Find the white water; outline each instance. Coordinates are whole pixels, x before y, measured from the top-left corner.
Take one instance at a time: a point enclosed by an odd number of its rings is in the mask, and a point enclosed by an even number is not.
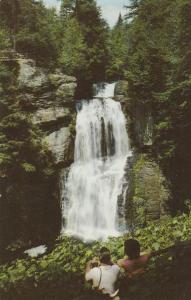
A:
[[[130,154],[127,132],[126,131],[126,122],[120,103],[116,102],[110,98],[114,96],[114,84],[108,84],[105,89],[97,93],[96,97],[90,101],[83,101],[82,106],[77,115],[75,149],[75,157],[74,162],[70,169],[67,179],[63,179],[64,183],[64,191],[63,212],[65,221],[64,232],[68,234],[82,238],[84,240],[91,240],[104,239],[110,236],[115,236],[119,234],[118,196],[122,196],[125,204],[124,181],[123,182],[124,170],[126,164],[127,158]]]
[[[38,257],[38,256],[43,254],[47,251],[47,247],[44,245],[40,245],[42,246],[35,247],[24,251],[24,253],[29,255],[31,257]]]

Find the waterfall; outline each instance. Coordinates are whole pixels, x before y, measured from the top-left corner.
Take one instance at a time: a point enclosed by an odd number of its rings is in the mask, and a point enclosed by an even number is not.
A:
[[[74,162],[69,171],[67,178],[63,178],[63,215],[65,222],[63,228],[63,232],[87,240],[105,239],[109,236],[117,236],[121,230],[118,225],[121,223],[118,211],[118,205],[119,197],[124,197],[123,201],[125,206],[124,179],[124,175],[127,158],[130,154],[128,138],[126,128],[126,121],[119,102],[113,100],[115,84],[108,84],[105,88],[98,91],[96,96],[91,101],[82,101],[78,107],[77,112],[75,149]]]

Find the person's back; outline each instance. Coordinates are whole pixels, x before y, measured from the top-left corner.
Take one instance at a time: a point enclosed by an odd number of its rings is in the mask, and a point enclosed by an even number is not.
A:
[[[124,247],[125,253],[128,257],[129,258],[125,258],[118,261],[118,265],[122,268],[127,272],[128,277],[132,277],[138,274],[139,274],[143,273],[147,264],[149,260],[150,256],[149,254],[141,255],[140,254],[140,245],[137,240],[132,239],[128,239],[130,240],[125,241]]]
[[[115,287],[116,281],[117,281],[120,269],[118,265],[114,264],[111,263],[111,260],[109,250],[107,252],[101,253],[100,258],[100,266],[95,267],[91,268],[88,264],[86,270],[85,279],[88,281],[92,280],[93,282],[93,288],[99,290],[102,294],[107,295],[114,298],[118,292]]]
[[[115,288],[115,284],[117,280],[119,272],[119,268],[118,266],[114,264],[115,265],[100,265],[99,267],[95,267],[93,268],[88,272],[87,272],[85,277],[87,281],[93,280],[93,286],[94,288],[98,288],[103,294],[107,294],[112,296],[116,292]]]
[[[141,255],[139,258],[131,260],[129,259],[124,259],[120,264],[119,262],[120,267],[122,267],[128,273],[128,277],[132,277],[136,275],[137,274],[143,273],[147,264],[149,259],[149,255]]]

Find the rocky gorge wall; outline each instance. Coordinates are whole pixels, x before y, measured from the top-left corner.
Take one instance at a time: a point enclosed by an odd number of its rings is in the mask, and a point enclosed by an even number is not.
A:
[[[138,106],[131,103],[128,97],[128,81],[120,81],[116,84],[115,93],[115,100],[120,102],[127,119],[127,128],[133,153],[132,157],[128,158],[126,169],[126,176],[129,183],[127,194],[126,209],[127,222],[129,226],[144,226],[147,222],[161,219],[169,214],[168,203],[170,196],[170,191],[168,182],[157,163],[149,154],[153,144],[153,127],[154,121],[149,107],[141,105]]]
[[[34,124],[36,124],[44,131],[44,141],[52,152],[55,159],[56,166],[59,168],[67,167],[73,162],[74,138],[75,111],[75,102],[74,97],[77,84],[76,79],[70,76],[64,75],[60,70],[56,70],[54,73],[50,73],[46,70],[35,66],[35,61],[24,59],[20,59],[19,62],[20,69],[18,78],[20,93],[20,100],[23,107],[30,115]]]
[[[20,172],[18,175],[18,182],[8,178],[1,181],[0,189],[1,199],[1,212],[0,216],[1,228],[0,255],[5,260],[14,258],[23,253],[25,249],[43,244],[50,244],[54,243],[54,239],[59,235],[61,228],[61,209],[59,185],[60,172],[63,168],[67,168],[73,161],[75,126],[75,117],[76,113],[74,96],[77,83],[74,77],[67,76],[58,70],[51,72],[46,69],[40,68],[36,66],[34,61],[20,57],[13,57],[10,61],[15,63],[9,67],[15,70],[15,83],[16,97],[12,99],[18,103],[19,112],[29,119],[28,122],[35,134],[39,134],[39,138],[38,142],[42,139],[43,148],[38,148],[47,153],[46,159],[49,160],[47,172],[39,172],[34,176],[26,173],[21,179]],[[31,140],[26,141],[26,145],[30,144]],[[43,166],[44,160],[41,165],[39,160],[39,166]],[[30,120],[34,124],[33,128]],[[20,154],[22,157],[22,150]]]

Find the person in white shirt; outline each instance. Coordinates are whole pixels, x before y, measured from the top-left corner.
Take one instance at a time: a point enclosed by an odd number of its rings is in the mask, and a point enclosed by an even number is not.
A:
[[[86,269],[85,272],[85,277],[86,281],[92,281],[93,283],[92,287],[100,292],[104,295],[109,299],[119,300],[118,294],[119,290],[116,290],[115,285],[117,281],[120,269],[118,265],[114,264],[112,264],[111,259],[110,251],[106,248],[105,247],[100,250],[99,264],[96,259],[93,260],[87,263]]]

